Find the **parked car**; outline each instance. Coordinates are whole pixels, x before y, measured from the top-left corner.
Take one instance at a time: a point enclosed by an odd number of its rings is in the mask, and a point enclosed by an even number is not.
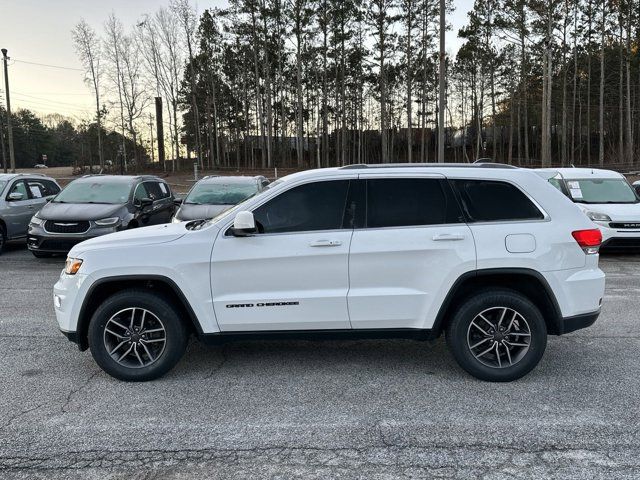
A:
[[[526,375],[541,360],[549,334],[558,335],[590,326],[598,317],[604,292],[604,273],[597,267],[601,232],[580,211],[533,171],[497,165],[362,165],[306,171],[287,176],[214,219],[159,226],[92,239],[74,247],[54,290],[55,311],[60,330],[83,350],[89,348],[97,364],[117,379],[141,381],[157,378],[169,371],[183,355],[190,332],[205,342],[218,343],[234,339],[292,337],[309,338],[393,338],[434,339],[444,332],[456,361],[471,374],[487,381],[510,381]]]
[[[38,169],[47,169],[48,167],[44,164],[35,164],[33,168]]]
[[[553,175],[548,180],[581,208],[586,214],[602,231],[603,239],[602,249],[640,249],[640,196],[623,175],[615,171],[587,168],[559,168],[557,169],[539,169],[540,174]]]
[[[264,176],[207,176],[197,182],[182,201],[178,201],[180,207],[173,218],[174,222],[203,219],[210,219],[231,208],[235,205],[260,192],[270,183]]]
[[[169,186],[160,178],[153,176],[128,176],[88,175],[72,182],[30,220],[28,235],[28,247],[35,257],[43,257],[58,253],[67,253],[74,245],[87,239],[127,229],[170,222],[175,209],[173,195]]]
[[[26,238],[31,217],[59,192],[60,188],[55,180],[40,174],[0,174],[0,253],[8,240],[21,239]]]

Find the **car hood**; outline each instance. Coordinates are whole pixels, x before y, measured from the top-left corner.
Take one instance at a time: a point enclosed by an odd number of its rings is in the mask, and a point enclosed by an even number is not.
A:
[[[43,206],[38,215],[41,218],[47,220],[64,220],[75,221],[96,220],[116,216],[119,211],[123,208],[123,204],[82,204],[64,203],[50,202]]]
[[[210,219],[215,217],[221,213],[233,207],[233,205],[205,205],[183,204],[175,215],[177,219],[184,221],[204,219]]]
[[[577,204],[584,212],[596,212],[606,214],[614,221],[640,221],[640,203],[635,204]]]
[[[181,223],[175,224],[165,224],[132,229],[96,237],[82,242],[73,247],[68,256],[78,255],[85,251],[106,248],[120,248],[133,246],[158,244],[172,242],[184,236],[187,232],[185,224]]]

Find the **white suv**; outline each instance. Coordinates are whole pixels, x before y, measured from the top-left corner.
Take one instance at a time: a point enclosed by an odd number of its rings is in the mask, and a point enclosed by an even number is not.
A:
[[[601,230],[603,237],[602,248],[613,249],[640,249],[640,198],[635,190],[621,173],[609,170],[586,168],[559,168],[555,169],[537,169],[538,174],[549,178],[549,182],[574,201]]]
[[[444,331],[452,353],[462,367],[477,378],[494,381],[511,381],[528,373],[541,360],[549,334],[559,335],[592,325],[598,316],[604,291],[604,274],[598,267],[599,229],[567,198],[532,171],[497,165],[358,165],[301,172],[279,180],[260,193],[211,220],[162,225],[120,232],[80,243],[73,248],[54,290],[55,313],[61,330],[83,350],[89,347],[96,362],[108,373],[122,380],[154,380],[168,371],[182,358],[190,332],[206,343],[253,338],[389,338],[434,339]]]

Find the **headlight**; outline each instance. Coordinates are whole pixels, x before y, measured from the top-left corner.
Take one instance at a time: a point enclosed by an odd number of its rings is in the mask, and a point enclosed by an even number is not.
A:
[[[44,220],[39,217],[38,216],[37,212],[31,219],[30,223],[34,225],[41,225],[43,224],[45,220]]]
[[[183,221],[174,216],[171,221],[173,223],[180,223]]]
[[[111,217],[109,218],[102,219],[94,221],[96,222],[94,223],[99,226],[111,226],[116,224],[120,221],[120,217]]]
[[[83,261],[82,259],[68,257],[66,260],[64,272],[69,275],[75,275],[78,271],[82,265]]]
[[[585,214],[593,221],[597,221],[606,222],[611,221],[611,219],[608,215],[601,213],[590,211],[589,211]]]

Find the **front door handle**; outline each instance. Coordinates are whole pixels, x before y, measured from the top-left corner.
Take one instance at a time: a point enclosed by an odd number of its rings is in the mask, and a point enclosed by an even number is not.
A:
[[[312,247],[328,247],[339,246],[343,243],[342,242],[338,240],[326,240],[322,239],[324,240],[318,240],[314,241],[309,244]]]
[[[436,234],[431,238],[435,241],[454,241],[463,240],[465,237],[465,235],[458,233],[446,233],[444,234]]]

